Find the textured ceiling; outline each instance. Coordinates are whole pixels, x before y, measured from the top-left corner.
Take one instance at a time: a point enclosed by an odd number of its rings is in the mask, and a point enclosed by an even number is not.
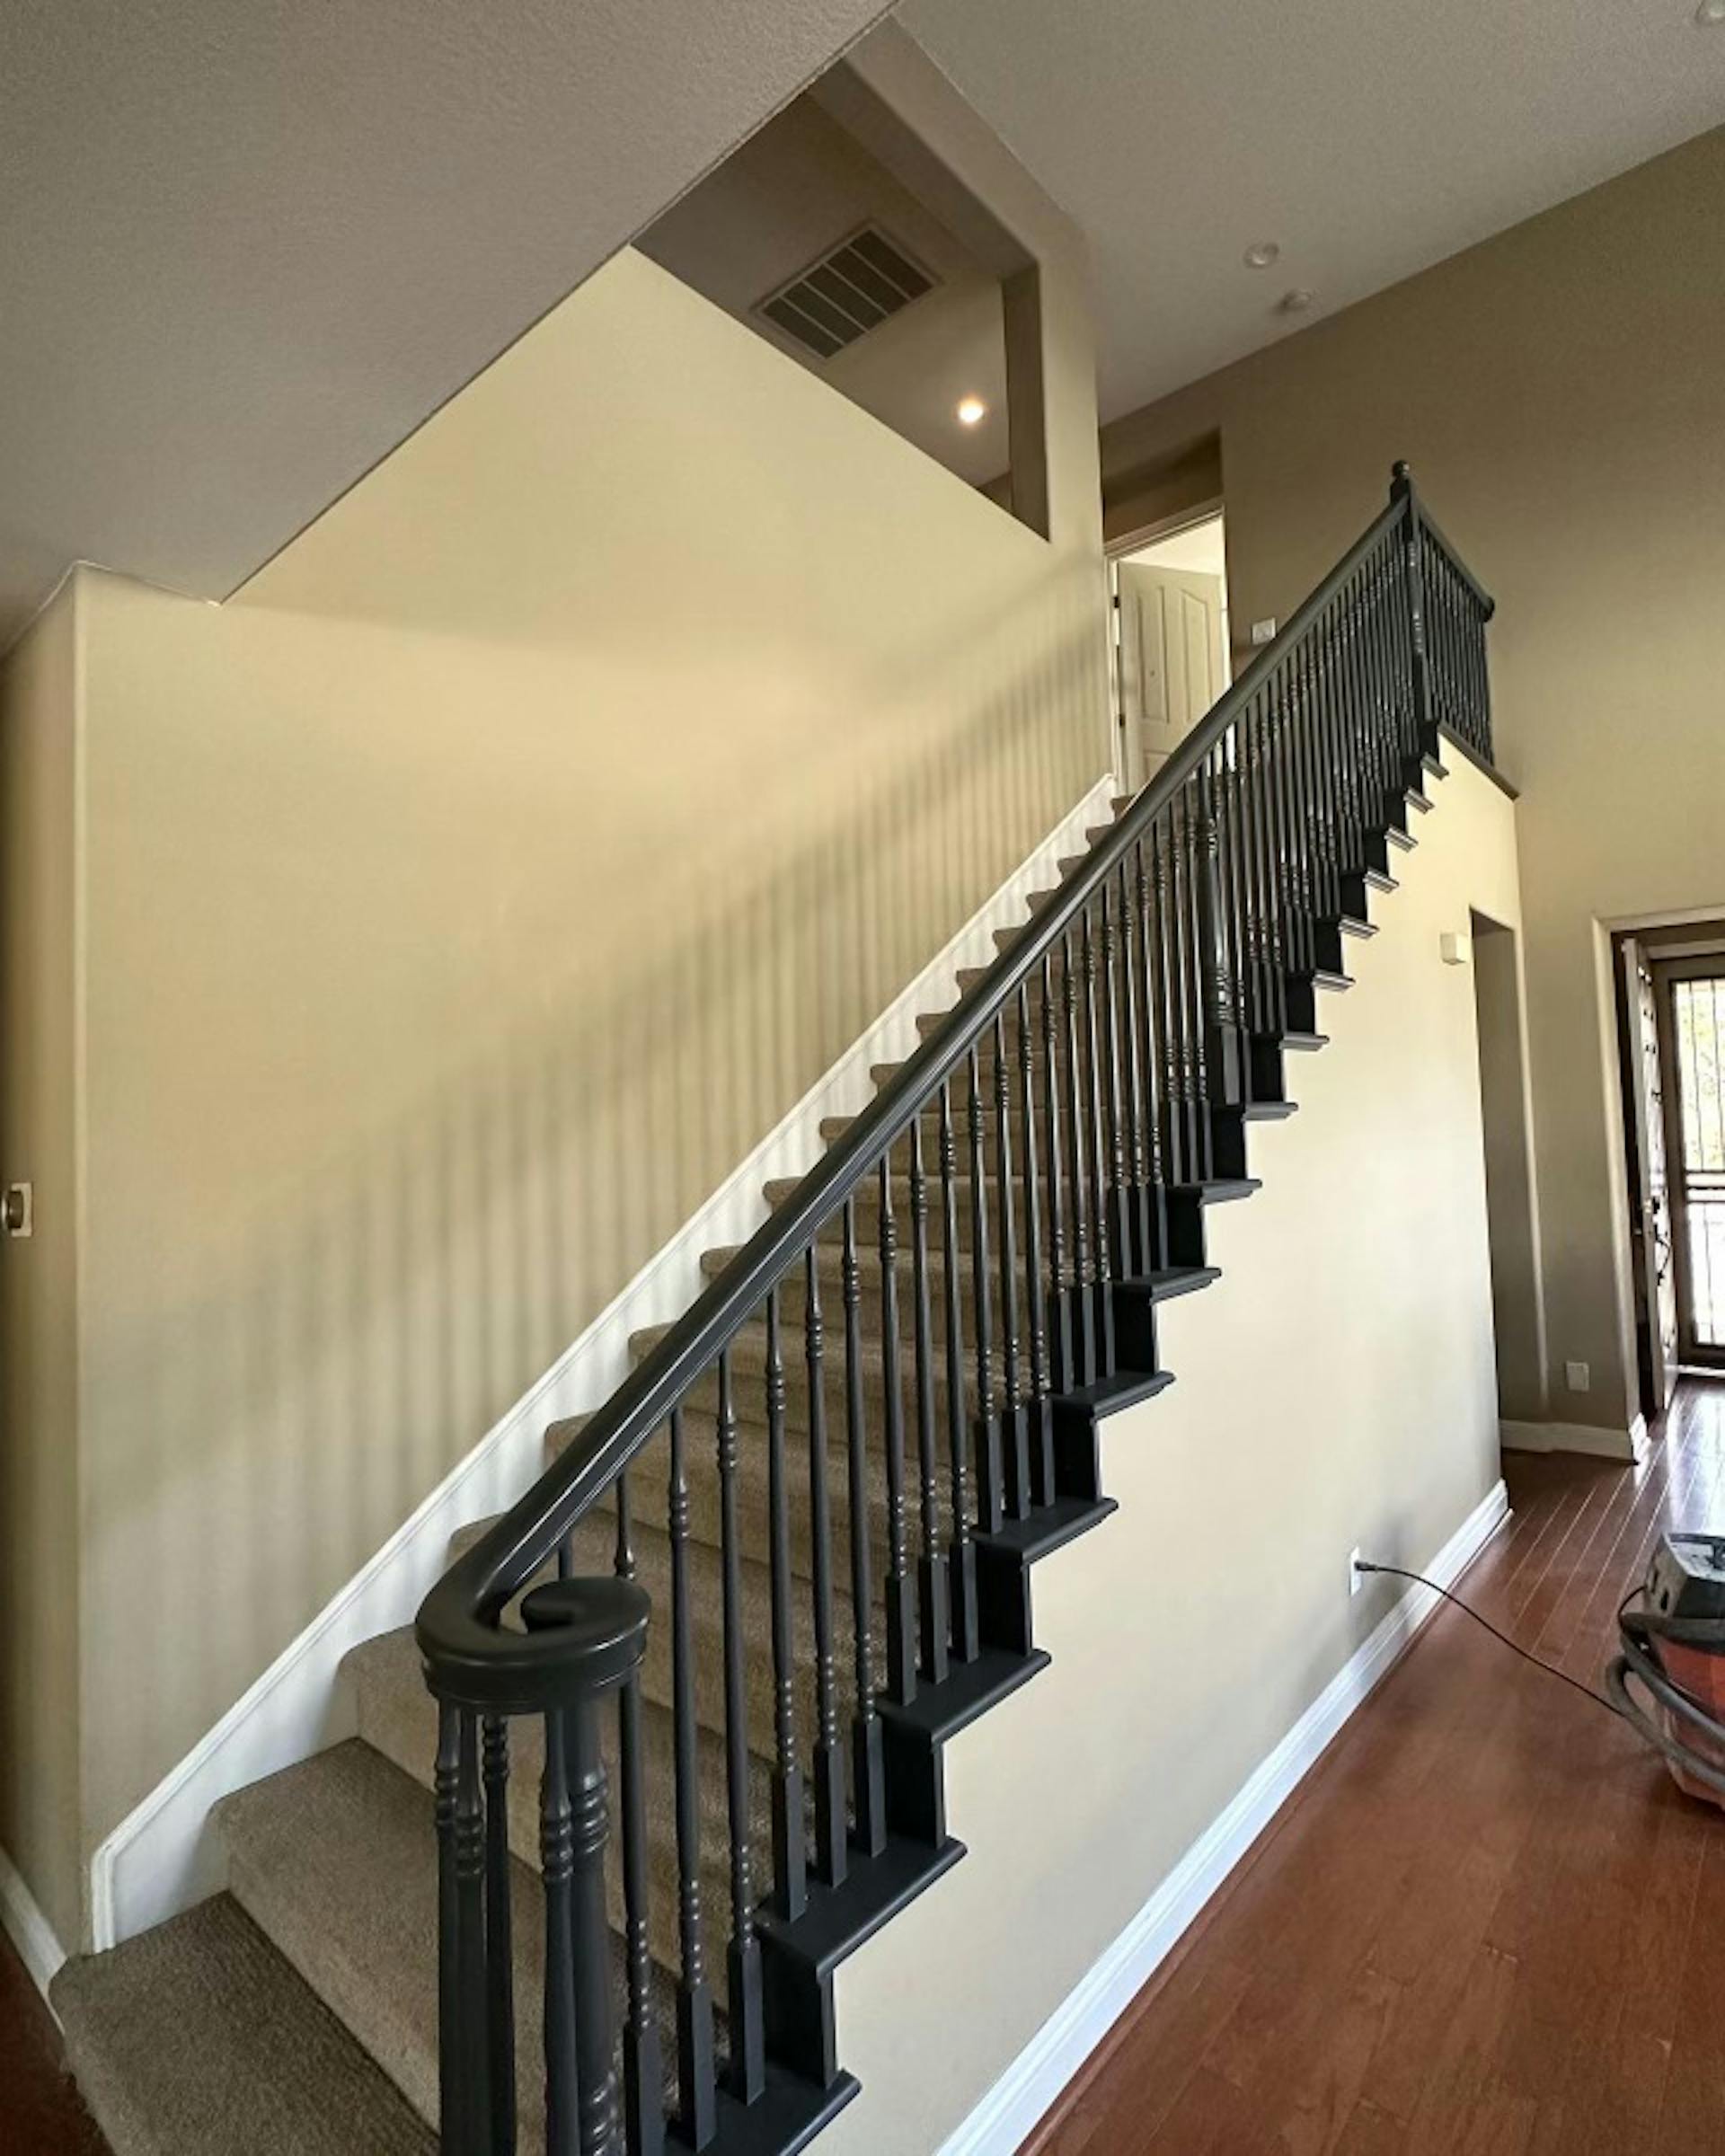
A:
[[[207,596],[226,594],[883,13],[883,0],[369,0],[340,7],[292,0],[5,0],[0,6],[0,648],[73,559],[87,558]]]
[[[1115,417],[1725,121],[1725,27],[1697,28],[1690,0],[907,0],[899,16],[1091,239],[1101,320],[1101,393],[1104,418]],[[1283,251],[1272,270],[1245,269],[1244,248],[1267,238]],[[1314,294],[1310,312],[1283,315],[1276,303],[1296,286]]]

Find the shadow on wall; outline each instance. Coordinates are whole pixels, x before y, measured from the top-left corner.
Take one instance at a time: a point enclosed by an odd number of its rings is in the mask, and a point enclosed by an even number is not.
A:
[[[935,738],[760,874],[752,857],[639,863],[638,959],[571,922],[571,965],[500,1039],[480,1038],[410,1106],[296,1186],[289,1202],[200,1257],[189,1293],[130,1295],[102,1368],[102,1529],[90,1556],[104,1618],[92,1644],[105,1698],[91,1709],[108,1765],[96,1778],[93,1842],[161,1777],[821,1074],[944,939],[913,947],[907,923],[960,925],[1071,800],[1074,758],[1050,716],[1073,713],[1094,672],[1093,632],[1050,644],[1045,622],[1023,640],[1030,664],[966,724]]]

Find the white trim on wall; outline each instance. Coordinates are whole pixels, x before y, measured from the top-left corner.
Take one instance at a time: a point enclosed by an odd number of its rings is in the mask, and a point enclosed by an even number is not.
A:
[[[0,1848],[0,1922],[42,1998],[53,2011],[48,1991],[50,1984],[67,1957],[49,1921],[6,1851]]]
[[[1639,1464],[1646,1458],[1649,1443],[1645,1417],[1639,1413],[1626,1430],[1559,1421],[1528,1421],[1504,1419],[1500,1424],[1500,1443],[1506,1449],[1535,1453],[1562,1452],[1585,1454]]]
[[[938,2156],[1006,2156],[1033,2130],[1340,1729],[1401,1656],[1440,1600],[1433,1589],[1416,1586],[1407,1591],[1164,1879],[1151,1897],[961,2125],[942,2145]],[[1447,1588],[1508,1515],[1508,1491],[1500,1480],[1427,1566],[1427,1576]]]
[[[223,1885],[220,1850],[206,1828],[211,1808],[223,1797],[352,1734],[352,1706],[339,1681],[341,1659],[360,1642],[408,1623],[446,1564],[455,1532],[508,1508],[542,1472],[546,1425],[600,1405],[630,1369],[629,1339],[638,1330],[677,1317],[704,1285],[699,1260],[708,1249],[743,1241],[766,1216],[765,1183],[807,1171],[821,1153],[820,1121],[862,1109],[873,1095],[872,1065],[905,1059],[918,1045],[917,1017],[954,999],[957,971],[993,961],[995,930],[1022,921],[1029,895],[1053,883],[1060,858],[1084,851],[1084,831],[1108,817],[1115,777],[1101,778],[1030,856],[535,1384],[532,1386],[186,1757],[104,1840],[91,1860],[93,1943],[103,1949],[172,1915]]]

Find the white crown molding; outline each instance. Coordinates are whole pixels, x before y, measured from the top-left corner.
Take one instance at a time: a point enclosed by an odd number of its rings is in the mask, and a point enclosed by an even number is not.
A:
[[[1385,1675],[1439,1602],[1431,1587],[1411,1586],[1208,1828],[1189,1849],[1134,1918],[960,2127],[941,2146],[938,2156],[1003,2156],[1028,2136],[1227,1878],[1342,1726]],[[1447,1588],[1508,1515],[1507,1486],[1499,1480],[1426,1568],[1428,1577]]]
[[[411,1622],[425,1594],[446,1568],[454,1533],[512,1505],[544,1471],[544,1434],[549,1423],[599,1406],[628,1372],[632,1335],[679,1316],[703,1286],[700,1259],[710,1248],[742,1242],[766,1218],[765,1183],[807,1171],[821,1153],[820,1121],[862,1109],[873,1095],[872,1065],[905,1059],[918,1045],[917,1017],[954,999],[957,971],[993,961],[996,929],[1022,923],[1028,896],[1055,881],[1059,859],[1085,850],[1084,830],[1108,817],[1115,778],[1101,777],[1014,872],[556,1362],[504,1416],[197,1745],[103,1841],[91,1860],[93,1942],[100,1950],[166,1919],[223,1885],[220,1849],[206,1825],[218,1799],[352,1733],[352,1706],[339,1681],[342,1658],[362,1641]]]
[[[49,1984],[67,1957],[53,1928],[7,1852],[0,1848],[0,1922],[50,2012],[54,2011],[49,1994]]]

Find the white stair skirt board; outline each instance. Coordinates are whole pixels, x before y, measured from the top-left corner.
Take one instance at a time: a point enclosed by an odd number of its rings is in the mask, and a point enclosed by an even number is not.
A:
[[[6,1851],[0,1848],[0,1922],[44,2001],[48,2002],[49,1984],[67,1957],[50,1923]]]
[[[360,1642],[408,1623],[447,1562],[450,1538],[460,1528],[508,1508],[544,1471],[544,1432],[551,1422],[598,1407],[630,1370],[630,1336],[682,1314],[705,1285],[699,1260],[707,1249],[745,1241],[766,1216],[765,1183],[806,1171],[821,1155],[820,1121],[862,1109],[873,1096],[871,1065],[905,1059],[918,1047],[917,1016],[956,998],[956,972],[994,961],[995,929],[1024,923],[1029,895],[1056,883],[1059,859],[1086,851],[1085,830],[1108,820],[1116,779],[1101,777],[1044,841],[531,1389],[517,1402],[201,1741],[101,1844],[92,1860],[91,1901],[93,1946],[105,1949],[186,1908],[225,1884],[217,1839],[205,1832],[210,1808],[223,1797],[352,1734],[352,1709],[339,1681],[341,1658]]]
[[[1525,1421],[1506,1419],[1500,1422],[1500,1443],[1505,1449],[1537,1453],[1575,1453],[1640,1464],[1647,1455],[1649,1441],[1645,1417],[1639,1414],[1626,1430],[1556,1421]]]
[[[941,2150],[937,2156],[1007,2156],[1029,2135],[1210,1900],[1347,1720],[1384,1676],[1440,1602],[1433,1589],[1415,1585],[1402,1597],[1199,1838],[1189,1849],[1128,1925]],[[1427,1576],[1447,1588],[1508,1515],[1508,1489],[1500,1480],[1425,1568]]]

